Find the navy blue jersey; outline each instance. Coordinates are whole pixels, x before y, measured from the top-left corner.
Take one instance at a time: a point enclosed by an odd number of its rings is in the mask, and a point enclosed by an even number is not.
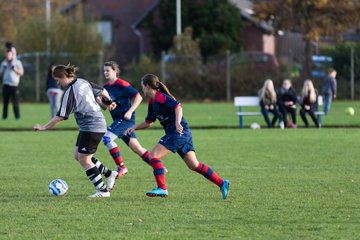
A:
[[[104,83],[104,87],[108,92],[111,98],[117,105],[117,106],[114,110],[110,111],[113,120],[120,120],[124,118],[124,114],[130,109],[131,105],[131,101],[139,92],[134,88],[127,82],[119,78],[114,82],[112,83],[108,82]],[[132,115],[131,120],[135,120],[135,111]]]
[[[175,122],[176,120],[175,109],[180,106],[180,103],[173,99],[169,96],[159,91],[157,91],[154,98],[149,100],[148,109],[148,114],[146,118],[146,122],[154,122],[158,119],[166,133],[166,134],[171,133],[177,133]],[[181,124],[183,127],[184,131],[190,130],[187,123],[183,116],[181,120]]]

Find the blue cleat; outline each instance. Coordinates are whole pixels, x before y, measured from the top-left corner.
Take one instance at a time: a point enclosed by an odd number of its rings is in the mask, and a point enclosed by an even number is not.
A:
[[[166,198],[168,195],[168,191],[160,188],[154,188],[154,189],[146,193],[147,196],[152,197],[161,197]]]
[[[229,189],[230,187],[230,181],[226,179],[226,180],[223,181],[223,184],[221,188],[220,189],[222,193],[222,199],[225,200],[227,198]]]

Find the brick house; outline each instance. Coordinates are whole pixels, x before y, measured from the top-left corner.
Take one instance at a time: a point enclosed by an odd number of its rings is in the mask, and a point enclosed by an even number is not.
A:
[[[97,29],[102,36],[104,41],[110,48],[115,50],[111,53],[106,53],[106,56],[115,60],[122,65],[128,63],[134,59],[138,59],[142,54],[151,52],[150,40],[147,33],[142,29],[138,28],[147,15],[156,11],[160,0],[129,0],[125,1],[115,0],[75,0],[61,10],[62,14],[69,14],[76,8],[81,8],[85,16],[96,16],[98,20],[97,23]],[[259,24],[253,20],[249,11],[253,4],[247,0],[230,0],[234,5],[238,7],[241,12],[242,18],[245,24],[243,32],[243,46],[245,51],[257,51],[266,52],[271,54],[275,54],[275,43],[274,36],[271,35],[271,28],[263,23]]]

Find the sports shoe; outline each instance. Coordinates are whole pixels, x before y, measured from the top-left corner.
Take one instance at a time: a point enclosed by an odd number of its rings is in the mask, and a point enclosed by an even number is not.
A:
[[[222,192],[222,199],[225,200],[227,198],[229,189],[230,187],[230,181],[226,179],[226,180],[223,181],[223,184],[221,188],[220,187],[220,191]]]
[[[110,193],[109,191],[105,191],[97,190],[95,194],[89,195],[90,198],[99,198],[106,197],[110,197]]]
[[[128,169],[126,167],[122,166],[118,166],[117,172],[118,170],[117,178],[122,176],[128,173]]]
[[[166,198],[168,195],[168,191],[160,188],[154,188],[154,189],[146,193],[147,196],[152,197],[161,197]]]
[[[107,185],[106,189],[110,192],[113,188],[115,184],[115,182],[118,176],[118,172],[114,171],[112,171],[110,176],[106,178],[107,180]]]

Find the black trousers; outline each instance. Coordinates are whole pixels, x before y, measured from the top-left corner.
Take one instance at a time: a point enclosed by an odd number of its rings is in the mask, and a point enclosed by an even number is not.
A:
[[[309,127],[309,125],[308,121],[306,117],[306,113],[308,113],[311,117],[313,121],[317,128],[318,126],[319,128],[319,125],[316,117],[314,108],[312,106],[309,110],[305,110],[303,107],[300,111],[300,115],[306,127]]]
[[[8,114],[8,106],[11,99],[13,106],[13,111],[16,119],[18,119],[20,118],[19,99],[19,92],[18,87],[11,86],[7,85],[3,85],[3,113],[2,118],[5,119],[7,118]]]
[[[292,121],[295,125],[296,123],[296,108],[294,108],[283,106],[279,106],[279,110],[280,110],[282,117],[282,119],[284,122],[286,128],[288,124],[287,115],[289,112],[291,115]]]

